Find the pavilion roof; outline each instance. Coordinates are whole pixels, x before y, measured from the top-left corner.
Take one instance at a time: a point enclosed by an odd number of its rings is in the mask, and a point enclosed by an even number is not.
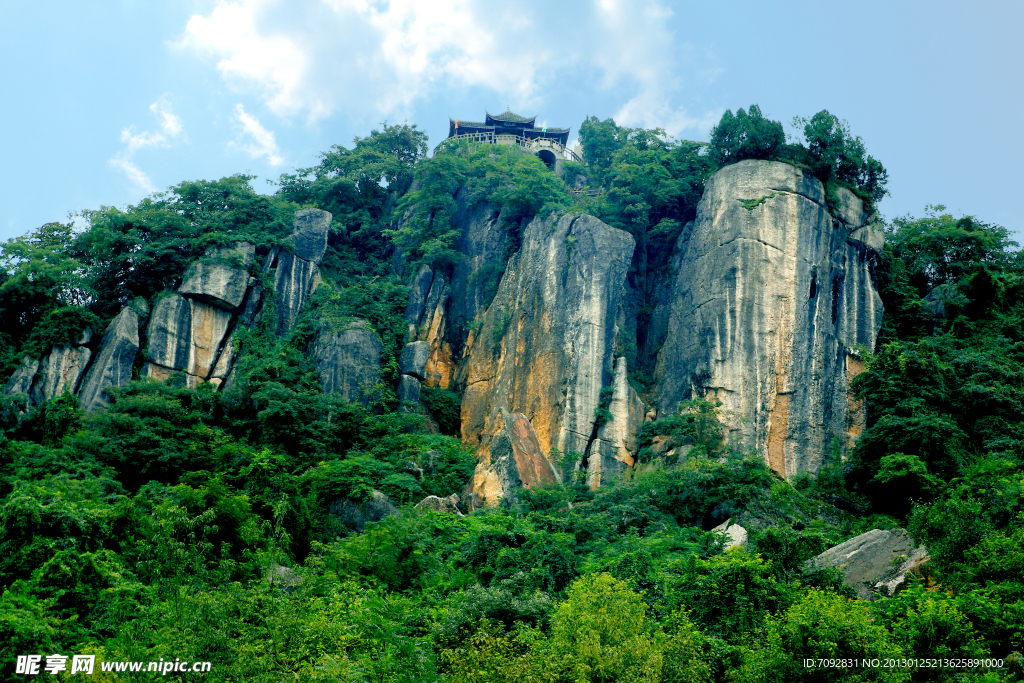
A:
[[[505,122],[526,123],[533,124],[537,117],[526,117],[513,113],[509,110],[499,115],[492,115],[485,110],[486,118]]]

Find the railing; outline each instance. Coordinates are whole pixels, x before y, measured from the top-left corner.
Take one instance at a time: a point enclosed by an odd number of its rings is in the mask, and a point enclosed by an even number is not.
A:
[[[496,133],[489,132],[487,133],[472,133],[458,134],[443,141],[434,149],[434,155],[451,141],[460,142],[464,141],[469,142],[492,144],[498,144]],[[522,136],[500,136],[501,137],[513,137],[513,144],[517,145],[522,152],[531,153],[538,151],[536,143],[540,140],[550,140],[550,138],[540,138],[528,139]],[[583,163],[583,159],[571,149],[563,146],[555,141],[550,148],[562,155],[564,159],[578,163]],[[544,149],[549,147],[540,147]]]

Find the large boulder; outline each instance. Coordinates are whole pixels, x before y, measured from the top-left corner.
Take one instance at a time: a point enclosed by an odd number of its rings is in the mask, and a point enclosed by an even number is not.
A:
[[[414,341],[405,345],[399,359],[399,365],[401,373],[415,376],[421,380],[425,379],[426,367],[431,351],[430,344],[425,341]]]
[[[325,393],[337,393],[347,402],[361,401],[365,403],[369,395],[367,391],[381,381],[381,358],[384,348],[380,338],[365,320],[358,319],[348,323],[340,329],[334,329],[327,321],[322,322],[314,342],[313,355]]]
[[[298,258],[318,264],[326,252],[328,234],[332,219],[332,213],[325,211],[311,208],[296,211],[293,217],[294,225],[291,240],[294,247],[294,253]]]
[[[731,517],[711,530],[714,532],[723,534],[724,538],[724,549],[728,550],[734,547],[746,547],[748,539],[748,531],[742,526],[732,522]]]
[[[249,285],[250,278],[247,267],[253,261],[255,254],[255,246],[246,242],[239,242],[229,247],[210,247],[202,259],[190,265],[178,290],[178,294],[227,310],[233,310],[241,305]]]
[[[465,388],[462,410],[463,437],[474,446],[481,458],[490,451],[490,442],[504,427],[503,411],[524,414],[534,430],[542,451],[586,453],[594,435],[595,411],[599,404],[602,387],[611,383],[614,366],[613,356],[618,308],[628,287],[626,278],[635,245],[631,234],[611,227],[591,216],[567,215],[533,220],[524,232],[521,249],[509,262],[498,291],[484,316],[456,381]]]
[[[845,446],[863,408],[848,392],[849,381],[861,366],[854,361],[857,345],[873,348],[881,322],[882,305],[873,278],[877,241],[858,230],[869,228],[859,198],[842,193],[841,220],[829,214],[823,185],[810,174],[785,163],[748,160],[724,167],[712,177],[698,206],[697,218],[682,253],[671,299],[667,339],[658,356],[655,389],[661,415],[674,413],[679,403],[698,396],[721,401],[720,417],[728,429],[730,442],[759,453],[776,472],[787,478],[804,471],[817,472],[835,439]]]
[[[139,319],[137,313],[129,307],[125,307],[108,325],[95,358],[82,384],[79,394],[80,407],[88,411],[107,406],[110,400],[108,388],[125,386],[132,380],[132,367],[139,350]]]
[[[356,502],[346,498],[336,500],[329,505],[329,514],[351,532],[362,532],[367,523],[380,521],[386,517],[398,514],[398,509],[383,492],[374,490],[368,500],[361,502]]]
[[[441,497],[433,495],[426,497],[419,503],[414,506],[414,509],[425,511],[431,511],[449,514],[453,514],[461,517],[463,515],[458,506],[460,502],[460,498],[459,494],[453,494],[448,497]]]
[[[909,533],[902,529],[885,530],[873,529],[829,549],[805,563],[805,569],[839,568],[842,572],[845,582],[857,591],[858,599],[865,600],[891,596],[905,583],[907,574],[916,571],[930,559],[925,547],[916,547]]]

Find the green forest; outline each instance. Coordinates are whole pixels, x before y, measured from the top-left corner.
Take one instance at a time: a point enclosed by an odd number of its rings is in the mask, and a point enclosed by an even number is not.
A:
[[[273,194],[257,193],[248,175],[181,183],[131,206],[83,211],[80,223],[49,223],[0,247],[0,368],[6,381],[22,361],[104,327],[126,305],[145,315],[151,301],[181,284],[183,272],[210,247],[246,240],[256,246],[255,279],[272,248],[286,247],[294,211],[313,207],[333,213],[321,284],[290,334],[279,339],[264,318],[241,334],[237,378],[227,390],[142,378],[114,391],[110,408],[85,413],[68,393],[30,408],[25,395],[0,396],[0,676],[12,681],[19,654],[93,654],[102,661],[212,661],[208,674],[174,674],[185,680],[499,683],[524,680],[560,683],[763,681],[1023,681],[1024,668],[1024,256],[1005,228],[935,206],[885,224],[886,243],[875,272],[885,311],[881,334],[853,388],[869,407],[867,426],[848,459],[829,458],[820,473],[786,482],[757,457],[729,445],[708,401],[697,401],[682,415],[646,423],[640,437],[642,467],[616,484],[592,490],[569,470],[574,454],[551,454],[566,465],[565,483],[529,489],[495,507],[461,515],[413,509],[425,496],[460,493],[473,473],[476,456],[459,440],[459,390],[425,389],[425,415],[401,410],[395,391],[410,287],[393,263],[451,269],[458,263],[458,201],[497,207],[512,247],[495,257],[493,290],[528,221],[555,213],[587,213],[634,235],[643,272],[665,267],[713,172],[745,158],[793,163],[822,180],[829,195],[846,186],[872,207],[886,195],[887,171],[843,121],[826,111],[798,121],[794,140],[755,106],[725,114],[704,143],[588,117],[579,132],[585,163],[567,163],[559,177],[535,157],[492,145],[444,144],[429,156],[426,135],[414,125],[388,125],[321,154],[316,165],[280,176]],[[806,560],[853,536],[872,529],[906,528],[932,559],[895,597],[859,602],[837,569],[805,570]],[[319,321],[367,320],[383,342],[382,383],[369,403],[347,403],[322,390],[310,353]],[[931,658],[1003,659],[1002,668],[807,668],[803,659]],[[338,503],[363,504],[382,491],[401,511],[357,532],[338,521]],[[728,550],[714,527],[729,517],[747,520],[749,543]],[[654,360],[641,349],[633,384],[646,387]],[[652,446],[666,439],[693,447],[677,459]],[[89,680],[125,680],[98,670]]]

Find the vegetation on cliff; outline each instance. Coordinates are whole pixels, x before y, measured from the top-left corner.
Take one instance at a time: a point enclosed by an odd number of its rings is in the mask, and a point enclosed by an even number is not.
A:
[[[55,222],[4,245],[0,273],[0,364],[8,377],[22,359],[101,328],[123,305],[143,303],[178,285],[188,263],[211,245],[247,240],[257,245],[256,278],[271,247],[283,244],[294,209],[313,206],[333,212],[323,285],[291,334],[279,340],[265,324],[246,331],[238,381],[227,391],[140,380],[117,392],[111,409],[83,415],[69,393],[24,412],[23,396],[0,396],[0,665],[8,675],[20,653],[96,653],[104,660],[212,660],[207,680],[475,681],[1021,680],[1021,669],[961,672],[922,668],[806,669],[803,658],[1001,657],[1024,648],[1024,259],[1003,228],[936,209],[891,223],[877,276],[887,312],[878,349],[863,351],[866,370],[856,382],[870,419],[851,459],[790,484],[724,442],[710,403],[698,400],[688,413],[644,425],[639,466],[629,480],[595,491],[573,481],[526,491],[517,504],[460,516],[411,508],[426,496],[460,492],[475,460],[457,439],[456,398],[440,389],[423,394],[440,434],[420,415],[401,412],[390,388],[364,407],[323,393],[308,353],[318,319],[366,318],[384,342],[384,377],[395,381],[408,289],[393,268],[395,244],[407,261],[450,267],[459,257],[455,219],[463,204],[493,205],[513,237],[533,215],[562,210],[586,211],[638,237],[633,275],[656,281],[716,166],[745,158],[789,160],[878,200],[886,174],[839,121],[824,111],[805,124],[806,146],[785,145],[776,126],[753,107],[722,118],[709,146],[588,118],[580,132],[588,165],[567,168],[564,183],[535,158],[491,146],[456,146],[427,160],[425,135],[414,126],[390,126],[323,154],[319,165],[282,176],[274,196],[255,194],[246,176],[181,184],[132,207],[91,211],[85,231]],[[863,530],[905,524],[928,546],[934,561],[896,597],[857,604],[835,571],[808,571],[804,561]],[[366,504],[378,490],[403,510],[354,534],[342,521],[338,506]],[[752,534],[747,547],[724,550],[724,538],[708,530],[730,517],[743,519]]]

